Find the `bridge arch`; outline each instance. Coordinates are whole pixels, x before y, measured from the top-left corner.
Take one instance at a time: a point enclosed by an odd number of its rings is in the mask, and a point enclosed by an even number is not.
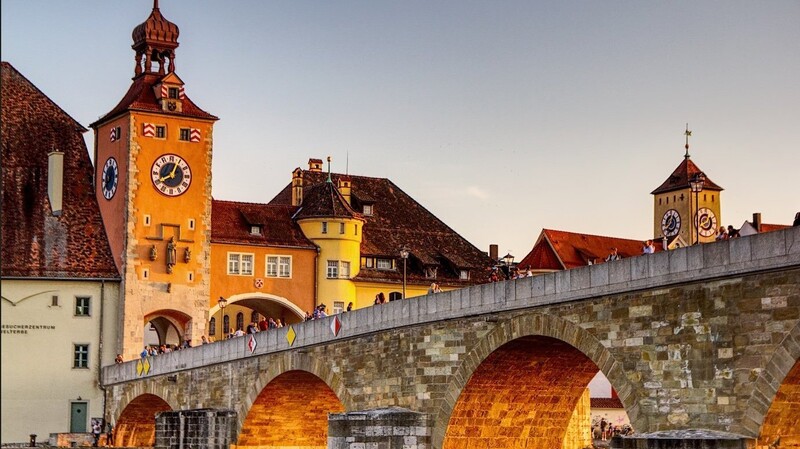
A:
[[[248,394],[236,409],[238,419],[236,433],[238,446],[262,446],[266,443],[255,434],[257,428],[267,420],[280,425],[290,421],[302,422],[302,428],[318,432],[321,436],[319,440],[324,446],[327,436],[327,413],[340,413],[352,408],[352,399],[341,376],[332,369],[330,364],[319,358],[303,353],[284,353],[281,358],[273,360],[266,370],[261,370]],[[292,408],[291,414],[286,412],[287,400],[302,405]],[[278,414],[271,413],[268,409],[275,404],[280,409]],[[305,435],[301,445],[307,446],[309,442]],[[304,415],[301,407],[314,416]]]
[[[624,373],[622,363],[614,359],[613,355],[592,335],[578,325],[555,316],[542,314],[525,314],[501,322],[472,348],[465,357],[451,379],[433,425],[433,447],[440,448],[444,447],[450,421],[463,392],[468,388],[469,381],[489,357],[507,348],[512,348],[517,343],[529,344],[526,339],[532,342],[560,345],[560,350],[573,351],[576,358],[582,359],[582,366],[576,369],[585,371],[596,368],[603,372],[611,384],[619,394],[620,399],[628,412],[634,428],[642,429],[647,428],[646,416],[639,416],[636,397],[633,388]],[[588,376],[584,373],[581,377],[586,379],[585,386],[594,375]],[[500,362],[504,363],[513,362],[513,355]],[[467,413],[481,415],[482,411],[469,411]],[[468,434],[476,429],[465,429]]]
[[[748,412],[739,433],[758,437],[758,447],[766,447],[774,444],[777,439],[787,440],[788,436],[792,441],[800,442],[800,321],[784,338],[756,380],[753,389],[753,393],[747,402],[745,410],[758,412],[756,416]]]
[[[115,445],[119,447],[142,447],[155,446],[155,415],[160,412],[179,409],[179,405],[174,394],[170,394],[170,390],[159,384],[150,383],[148,384],[138,384],[136,388],[131,388],[123,394],[115,410],[111,411],[111,422],[115,423]]]

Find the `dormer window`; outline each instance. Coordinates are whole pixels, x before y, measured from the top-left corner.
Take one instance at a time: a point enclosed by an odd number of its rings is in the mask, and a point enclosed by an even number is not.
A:
[[[363,207],[363,214],[367,216],[369,216],[373,215],[373,205],[371,204],[364,204]]]
[[[460,270],[459,274],[459,278],[462,280],[468,280],[469,278],[469,271],[467,270]]]
[[[261,233],[261,226],[255,225],[251,225],[250,230],[250,234],[253,235],[260,235]]]
[[[179,97],[179,89],[176,87],[169,87],[168,90],[168,98],[173,99],[178,99]]]
[[[393,260],[389,259],[377,258],[376,268],[380,270],[389,270],[393,269]]]
[[[426,278],[433,279],[435,279],[437,275],[437,267],[426,267],[425,270],[425,274]]]

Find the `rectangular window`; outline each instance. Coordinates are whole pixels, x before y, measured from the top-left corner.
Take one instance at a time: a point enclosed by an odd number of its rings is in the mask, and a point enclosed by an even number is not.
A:
[[[426,267],[425,269],[425,273],[426,277],[431,279],[435,279],[437,275],[437,267]]]
[[[250,231],[251,235],[260,235],[261,233],[261,227],[259,226],[251,226],[251,230]]]
[[[178,92],[179,94],[178,88],[174,87],[169,87],[168,90],[168,95],[170,99],[177,99],[178,97]]]
[[[279,259],[279,276],[283,278],[291,278],[291,257],[287,256],[281,256]]]
[[[195,219],[189,219],[188,222],[188,226],[189,230],[194,230],[195,228]]]
[[[326,234],[328,229],[328,223],[326,222],[322,222],[321,225],[321,232],[322,234]]]
[[[333,301],[333,314],[338,314],[343,312],[344,310],[344,301]]]
[[[75,316],[90,316],[90,297],[76,297],[75,308]]]
[[[339,277],[342,278],[349,279],[350,275],[350,262],[346,261],[341,261],[340,264],[340,270]]]
[[[345,223],[340,223],[340,234],[345,234]]]
[[[88,359],[89,355],[89,344],[74,344],[74,351],[73,368],[89,368],[89,363]]]
[[[253,261],[254,255],[249,253],[228,253],[228,274],[232,275],[253,276]]]
[[[151,224],[151,216],[149,215],[144,215],[144,226],[150,226]]]
[[[365,262],[364,266],[368,268],[373,268],[374,266],[374,258],[365,258]]]
[[[51,306],[54,307],[58,307],[59,305],[59,298],[57,295],[53,295],[52,298]]]
[[[373,207],[374,206],[365,204],[363,207],[363,214],[367,216],[371,216],[373,213]]]
[[[355,229],[354,235],[358,235],[358,225],[356,225],[358,224],[354,225],[354,229]]]
[[[464,280],[468,280],[469,278],[469,271],[467,270],[460,270],[460,279]]]
[[[266,276],[269,277],[277,277],[278,273],[277,269],[278,261],[278,256],[267,256],[267,262],[266,267],[267,265]]]
[[[331,279],[338,278],[338,261],[333,261],[329,260],[328,262],[327,260],[327,278]]]
[[[166,137],[166,127],[162,125],[157,125],[155,128],[155,136],[156,138],[160,138],[162,139]]]
[[[379,259],[381,258],[377,259],[377,269],[384,270],[391,270],[392,268],[392,260],[388,259]]]
[[[180,132],[179,140],[184,141],[190,141],[190,129],[188,128],[182,128],[181,127]]]

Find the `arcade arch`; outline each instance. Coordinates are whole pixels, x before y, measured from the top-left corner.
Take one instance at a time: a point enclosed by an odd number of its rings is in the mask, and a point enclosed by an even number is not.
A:
[[[759,378],[754,389],[758,393],[753,395],[747,405],[748,409],[761,410],[764,403],[770,404],[762,421],[756,448],[787,447],[800,447],[800,344],[800,323],[798,323],[784,340]]]
[[[144,345],[181,345],[185,338],[185,330],[191,328],[191,323],[192,319],[189,315],[179,311],[167,309],[162,309],[151,313],[145,316],[143,325]]]
[[[128,403],[117,418],[114,433],[114,444],[118,447],[152,447],[155,443],[155,415],[160,412],[172,410],[171,406],[162,398],[154,394],[148,393],[138,396]]]
[[[209,331],[213,326],[214,332],[208,335],[216,340],[224,339],[227,332],[234,332],[237,327],[237,316],[242,315],[243,332],[256,314],[268,318],[280,319],[283,324],[292,324],[302,322],[305,316],[304,311],[287,298],[259,292],[249,292],[230,296],[226,298],[226,305],[223,310],[217,303],[209,309]],[[226,332],[226,323],[228,324]]]

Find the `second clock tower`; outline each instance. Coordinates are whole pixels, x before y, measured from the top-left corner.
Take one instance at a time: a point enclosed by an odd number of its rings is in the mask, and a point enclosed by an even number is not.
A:
[[[654,238],[666,237],[671,248],[682,242],[686,245],[714,241],[718,229],[721,224],[721,187],[716,184],[690,159],[688,138],[691,134],[687,127],[684,159],[667,180],[651,193],[654,197]]]
[[[178,46],[178,27],[163,17],[156,0],[151,15],[132,32],[135,61],[133,83],[118,105],[90,126],[95,130],[95,190],[117,265],[122,275],[121,328],[119,350],[127,360],[136,357],[143,348],[146,328],[155,328],[160,342],[190,340],[197,343],[206,330],[210,288],[211,175],[213,125],[217,118],[195,105],[186,94],[183,82],[175,72],[175,51]]]

